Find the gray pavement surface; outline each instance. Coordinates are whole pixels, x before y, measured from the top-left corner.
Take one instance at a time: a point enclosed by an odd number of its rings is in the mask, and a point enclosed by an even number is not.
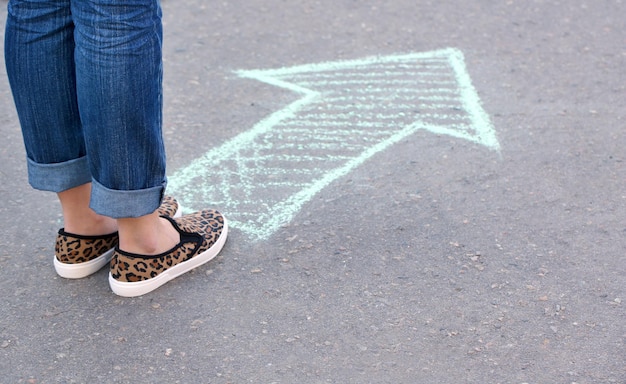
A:
[[[221,257],[145,296],[131,299],[114,296],[109,290],[106,270],[76,282],[57,278],[52,265],[54,235],[62,223],[56,196],[31,190],[27,183],[23,147],[4,69],[0,66],[0,192],[2,197],[0,233],[0,383],[540,383],[626,383],[626,45],[626,4],[621,0],[575,1],[351,1],[248,1],[164,0],[165,34],[165,131],[170,175],[299,98],[292,92],[233,74],[235,70],[273,68],[384,55],[430,51],[452,47],[464,52],[468,73],[496,130],[500,152],[461,139],[420,131],[376,155],[321,190],[270,237],[258,240],[234,227]],[[1,0],[0,23],[6,19],[6,0]],[[213,201],[182,201],[190,206]]]

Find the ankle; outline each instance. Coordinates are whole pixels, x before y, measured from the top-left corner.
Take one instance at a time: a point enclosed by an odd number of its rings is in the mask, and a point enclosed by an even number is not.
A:
[[[143,255],[157,255],[168,251],[176,246],[180,240],[179,234],[168,220],[160,217],[156,213],[138,218],[118,219],[119,233],[119,248],[125,252]]]
[[[89,206],[91,191],[91,183],[87,183],[58,193],[58,197],[61,204],[63,214],[65,231],[71,233],[82,235],[105,235],[113,233],[117,231],[117,221],[112,218],[100,215],[93,211]]]
[[[109,217],[96,214],[92,211],[84,214],[76,215],[78,214],[64,214],[64,230],[69,233],[91,236],[92,235],[105,235],[117,232],[117,221]]]

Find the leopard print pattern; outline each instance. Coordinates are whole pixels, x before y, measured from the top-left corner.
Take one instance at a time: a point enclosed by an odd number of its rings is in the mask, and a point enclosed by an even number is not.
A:
[[[162,198],[161,204],[157,211],[160,216],[174,217],[177,211],[179,206],[177,201],[171,196],[166,195]]]
[[[191,233],[198,233],[202,235],[204,239],[199,251],[199,252],[203,252],[212,246],[217,240],[221,234],[224,224],[224,218],[222,214],[215,210],[206,210],[198,212],[183,216],[185,217],[174,219],[181,231]]]
[[[56,241],[55,250],[56,257],[61,263],[68,264],[77,264],[87,262],[95,259],[118,244],[118,233],[100,236],[85,236],[68,233],[61,229],[58,233]],[[158,211],[159,215],[173,217],[176,213],[179,206],[177,201],[171,196],[164,196]]]
[[[56,242],[55,251],[56,257],[61,263],[68,264],[76,264],[90,261],[95,259],[114,247],[118,241],[118,233],[101,236],[81,236],[68,233],[61,229],[58,233]]]
[[[115,279],[122,282],[136,282],[146,280],[154,277],[173,266],[186,261],[210,248],[218,240],[224,226],[224,217],[217,211],[211,209],[191,214],[175,219],[171,219],[180,234],[181,240],[173,252],[155,256],[145,256],[128,253],[117,249],[111,261],[111,276]]]

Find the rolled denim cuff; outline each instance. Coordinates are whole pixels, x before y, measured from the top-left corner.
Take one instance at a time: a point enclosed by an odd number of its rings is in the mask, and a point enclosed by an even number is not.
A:
[[[153,213],[160,206],[164,193],[166,185],[166,181],[160,186],[138,190],[115,190],[107,188],[96,181],[92,179],[92,185],[90,206],[96,213],[117,219],[122,218],[135,218]]]
[[[43,164],[37,163],[29,158],[27,160],[28,177],[30,185],[34,188],[39,190],[55,192],[57,193],[91,182],[91,175],[86,156],[81,158],[70,160],[65,162],[49,164]]]

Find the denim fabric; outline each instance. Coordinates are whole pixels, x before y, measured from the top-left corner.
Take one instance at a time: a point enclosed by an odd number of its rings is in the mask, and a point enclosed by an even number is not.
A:
[[[166,185],[165,170],[165,154],[162,136],[162,37],[161,8],[158,0],[9,0],[5,37],[5,62],[22,130],[28,161],[29,181],[34,188],[58,192],[92,181],[92,209],[101,214],[113,217],[136,217],[153,212],[158,206]]]

